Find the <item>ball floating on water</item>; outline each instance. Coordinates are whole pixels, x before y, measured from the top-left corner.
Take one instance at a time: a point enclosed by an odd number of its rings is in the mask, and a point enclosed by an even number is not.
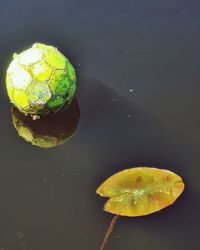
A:
[[[72,101],[76,88],[76,76],[74,68],[67,58],[54,47],[45,45],[40,43],[35,43],[30,49],[26,50],[18,55],[14,53],[14,58],[9,66],[7,71],[6,84],[8,95],[12,103],[23,113],[33,115],[39,115],[46,114],[50,112],[55,112],[61,109]]]

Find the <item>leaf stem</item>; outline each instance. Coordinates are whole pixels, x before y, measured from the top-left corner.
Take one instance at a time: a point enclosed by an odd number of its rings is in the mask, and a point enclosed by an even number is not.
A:
[[[107,243],[113,230],[114,226],[119,218],[121,216],[119,215],[115,215],[112,220],[104,237],[103,241],[101,245],[100,250],[104,250]]]

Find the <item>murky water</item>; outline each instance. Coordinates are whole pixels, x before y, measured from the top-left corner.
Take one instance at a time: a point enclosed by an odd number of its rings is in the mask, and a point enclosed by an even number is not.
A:
[[[200,186],[199,181],[200,169],[199,164],[200,160],[199,147],[200,135],[199,96],[200,18],[199,14],[200,6],[198,0],[150,1],[129,0],[121,1],[60,0],[56,1],[9,1],[0,1],[0,51],[1,86],[0,101],[0,136],[1,140],[0,177],[0,250],[58,250],[98,249],[112,216],[102,211],[104,200],[95,194],[95,190],[102,181],[113,173],[129,167],[145,165],[170,169],[183,177],[186,183],[186,191],[174,206],[151,216],[140,218],[119,218],[111,238],[107,246],[108,250],[136,249],[147,250],[179,250],[198,249],[199,242],[200,204],[199,200]],[[13,125],[10,106],[5,89],[5,71],[13,53],[27,48],[36,41],[55,45],[70,59],[77,69],[78,79],[78,88],[76,99],[78,111],[75,123],[63,144],[46,150],[32,145],[19,136]],[[55,129],[49,129],[54,136],[60,131],[59,136],[65,134],[67,128],[55,124]],[[43,128],[39,135],[46,133]]]

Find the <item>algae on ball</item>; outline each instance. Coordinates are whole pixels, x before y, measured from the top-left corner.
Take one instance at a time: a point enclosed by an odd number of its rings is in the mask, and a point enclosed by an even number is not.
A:
[[[45,45],[40,43],[35,43],[30,49],[26,50],[18,55],[14,53],[14,58],[8,68],[7,72],[6,83],[8,95],[12,103],[23,113],[33,115],[39,115],[46,114],[50,112],[55,112],[61,109],[72,101],[76,88],[76,77],[74,68],[67,58],[54,47]]]

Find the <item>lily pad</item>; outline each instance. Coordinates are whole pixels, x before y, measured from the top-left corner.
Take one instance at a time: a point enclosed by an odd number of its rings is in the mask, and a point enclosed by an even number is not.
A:
[[[97,194],[102,195],[100,196],[111,198],[105,203],[104,210],[113,214],[117,214],[117,215],[134,217],[137,216],[142,216],[150,214],[160,210],[174,203],[183,191],[184,189],[184,185],[183,181],[180,176],[170,171],[161,169],[146,167],[136,167],[138,168],[133,168],[122,171],[115,174],[106,180],[97,190]]]

